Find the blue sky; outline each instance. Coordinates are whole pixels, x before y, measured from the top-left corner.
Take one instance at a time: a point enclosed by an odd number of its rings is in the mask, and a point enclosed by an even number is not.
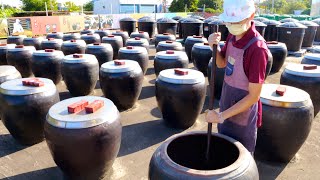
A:
[[[21,5],[21,1],[19,0],[0,0],[0,4],[2,2],[3,4],[7,4],[13,6],[17,6]],[[91,0],[57,0],[57,2],[65,3],[63,2],[71,1],[78,5],[80,5],[89,1]]]

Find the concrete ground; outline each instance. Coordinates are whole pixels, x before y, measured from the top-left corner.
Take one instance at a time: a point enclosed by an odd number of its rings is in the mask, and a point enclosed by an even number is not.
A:
[[[161,118],[161,114],[158,109],[155,97],[155,88],[154,86],[155,78],[153,67],[153,58],[155,53],[155,49],[151,47],[150,56],[149,68],[144,80],[142,92],[138,102],[135,108],[121,113],[121,120],[123,127],[122,141],[120,151],[111,171],[109,176],[104,179],[119,180],[141,180],[148,179],[148,170],[149,162],[153,153],[160,144],[172,135],[189,131],[201,130],[206,131],[207,125],[204,121],[204,113],[202,112],[194,126],[185,131],[169,128],[165,126]],[[22,146],[15,141],[4,126],[0,120],[0,178],[11,180],[56,180],[63,179],[62,173],[55,164],[50,154],[45,141],[41,143],[31,146]],[[320,157],[320,148],[319,144],[320,138],[320,127],[319,116],[313,121],[313,126],[309,137],[296,156],[290,163],[284,164],[256,161],[260,175],[260,179],[266,180],[275,179],[291,180],[296,179],[306,180],[311,179],[320,179],[319,169]],[[66,89],[63,82],[58,85],[61,100],[71,97]],[[279,78],[281,74],[282,70],[281,71],[268,77],[267,83],[279,83]],[[294,62],[298,63],[302,58],[288,57],[286,62]],[[94,95],[99,96],[103,96],[98,83]],[[203,109],[207,109],[208,103],[208,96]],[[194,67],[191,63],[189,67]],[[216,128],[212,131],[216,132]]]

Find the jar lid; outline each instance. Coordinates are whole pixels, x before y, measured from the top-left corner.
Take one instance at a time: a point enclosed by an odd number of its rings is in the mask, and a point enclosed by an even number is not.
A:
[[[49,110],[47,117],[47,122],[51,125],[55,127],[66,129],[80,129],[92,127],[108,122],[107,123],[111,124],[119,118],[119,113],[117,108],[111,100],[102,97],[90,96],[83,96],[81,97],[76,97],[67,99],[59,102],[52,106]],[[92,114],[87,110],[93,109],[95,110]],[[73,110],[77,110],[76,113],[72,113]]]
[[[254,23],[256,27],[266,27],[267,25],[265,23],[255,20],[254,19]]]
[[[95,61],[97,62],[96,56],[91,54],[71,54],[73,55],[68,55],[64,57],[63,62],[66,63],[76,63],[91,62],[95,62]]]
[[[13,49],[9,48],[8,51],[9,52],[14,52],[29,51],[36,51],[36,50],[34,46],[28,46],[20,45],[16,45],[15,48],[11,48]]]
[[[212,21],[208,24],[221,25],[225,25],[224,21],[223,21],[219,19],[216,19]]]
[[[305,21],[300,21],[300,23],[308,27],[316,27],[320,26],[316,23],[311,21],[303,20]]]
[[[257,17],[253,19],[256,21],[260,21],[261,22],[269,20],[268,19],[264,17]]]
[[[119,49],[119,52],[126,53],[130,53],[134,54],[141,53],[148,54],[147,49],[145,47],[135,46],[126,46],[128,47],[123,47]]]
[[[126,17],[121,19],[120,18],[120,22],[124,21],[135,22],[136,22],[136,19],[135,19],[131,17]]]
[[[98,33],[102,32],[106,32],[107,34],[111,34],[110,31],[111,30],[105,29],[98,29],[93,32],[95,33],[100,32]]]
[[[293,22],[300,22],[296,19],[292,18],[286,18],[279,21],[282,23]]]
[[[186,40],[190,40],[200,42],[208,42],[207,39],[201,36],[188,36]]]
[[[209,44],[210,43],[195,43],[193,47],[195,48],[207,50],[211,50],[212,52],[212,49]]]
[[[262,103],[263,104],[271,106],[287,108],[297,108],[302,107],[306,105],[310,99],[310,97],[308,93],[300,89],[290,86],[275,84],[264,84],[261,92],[260,99]],[[281,88],[285,88],[284,90]]]
[[[80,30],[80,34],[87,33],[93,33],[95,31],[92,29],[85,29],[81,31]]]
[[[16,45],[17,44],[0,44],[0,49],[14,49]]]
[[[48,38],[50,39],[45,39],[41,42],[44,43],[56,43],[61,44],[64,42],[62,41],[64,40],[60,39]]]
[[[109,35],[102,38],[103,42],[105,40],[120,41],[123,41],[121,36],[113,35]]]
[[[320,67],[315,65],[298,64],[290,63],[285,67],[285,71],[286,73],[298,76],[307,77],[320,77]]]
[[[13,36],[8,36],[8,38],[16,39],[21,38],[26,38],[28,36],[24,35],[11,35]]]
[[[304,58],[317,61],[320,61],[320,55],[316,53],[309,53],[305,55]]]
[[[178,69],[168,69],[161,71],[157,79],[168,83],[177,84],[193,84],[205,82],[205,78],[203,74],[199,71],[190,69],[176,68]]]
[[[179,16],[175,16],[171,18],[174,20],[179,20],[183,17]]]
[[[308,28],[304,25],[298,22],[288,22],[281,24],[276,27],[285,28],[295,28],[304,29]]]
[[[138,22],[156,22],[153,18],[148,16],[144,16],[143,18],[142,16],[139,20],[138,18]]]
[[[187,18],[180,23],[193,23],[202,24],[203,22],[204,21],[194,18],[190,18],[192,17],[188,18]]]
[[[130,36],[135,35],[143,34],[148,37],[149,37],[149,33],[148,32],[140,31],[138,32],[132,32]]]
[[[320,24],[320,18],[318,18],[311,21],[314,22],[318,24],[319,26]]]
[[[163,34],[158,34],[154,37],[158,38],[169,37],[172,39],[176,39],[176,37],[172,34],[165,33]]]
[[[206,19],[205,18],[199,15],[192,14],[192,15],[188,17],[192,18],[197,19],[202,21]]]
[[[276,48],[283,48],[287,49],[287,47],[285,43],[274,41],[269,41],[268,43],[267,41],[267,46],[269,49]]]
[[[129,42],[134,42],[145,43],[149,44],[148,40],[144,38],[140,38],[136,37],[137,38],[130,38],[127,40],[127,44]]]
[[[110,61],[105,63],[101,65],[101,71],[109,73],[120,73],[127,72],[135,70],[136,71],[142,71],[141,67],[139,66],[138,62],[131,60],[113,60],[115,61]]]
[[[52,33],[48,33],[48,35],[56,34],[61,35],[63,35],[63,32],[50,32]]]
[[[7,81],[1,84],[0,87],[0,93],[8,95],[14,95],[18,96],[23,95],[28,95],[40,93],[49,91],[54,90],[56,90],[56,87],[52,80],[44,78],[40,78],[36,77],[38,78],[26,78],[18,79]],[[36,82],[38,84],[30,85],[32,84],[24,85],[24,82],[32,82],[32,83]]]
[[[32,37],[28,37],[24,38],[24,41],[31,40],[37,40],[41,41],[45,38],[37,36],[36,36]]]
[[[65,46],[73,46],[77,45],[86,46],[86,42],[83,40],[67,40],[69,41],[64,41],[62,45]]]
[[[106,43],[95,43],[93,44],[88,44],[87,47],[89,49],[106,49],[113,50],[112,46],[110,44]]]
[[[204,20],[204,23],[209,23],[215,20],[218,20],[220,18],[217,16],[212,16]]]
[[[178,22],[170,18],[161,18],[157,20],[157,23],[173,23],[177,24]]]
[[[164,59],[173,60],[181,58],[182,59],[188,59],[188,57],[186,53],[187,52],[182,51],[178,51],[166,50],[168,51],[163,51],[157,52],[155,58],[159,58]]]
[[[80,38],[81,37],[80,33],[69,33],[62,35],[65,37],[73,37]]]
[[[95,33],[87,33],[89,34],[85,34],[81,35],[81,38],[85,38],[90,37],[100,38],[100,35]]]
[[[261,22],[265,23],[263,24],[270,25],[277,25],[282,24],[278,21],[274,20],[266,20]]]
[[[11,75],[17,72],[18,71],[14,66],[8,65],[1,65],[0,68],[0,77],[6,77]]]
[[[40,50],[33,52],[33,56],[58,56],[62,58],[63,56],[64,58],[64,55],[62,51],[51,49],[46,49],[44,50]]]
[[[182,49],[182,44],[180,42],[172,41],[160,41],[158,44],[158,46],[169,47],[181,47]]]
[[[114,32],[111,34],[116,36],[119,35],[124,35],[129,36],[128,32],[126,31],[117,31],[115,32]]]

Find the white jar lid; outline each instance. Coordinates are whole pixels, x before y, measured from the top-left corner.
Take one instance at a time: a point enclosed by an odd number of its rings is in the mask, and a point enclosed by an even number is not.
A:
[[[189,40],[200,42],[208,42],[207,39],[201,36],[188,36],[186,40],[186,41]]]
[[[16,45],[17,44],[1,44],[0,47],[0,49],[14,49]]]
[[[123,47],[119,49],[119,53],[121,52],[123,53],[125,53],[132,54],[130,53],[135,54],[139,54],[141,53],[148,54],[147,49],[145,47],[135,46],[126,46],[128,47]]]
[[[307,77],[320,77],[320,66],[312,65],[298,64],[290,63],[285,67],[285,71],[286,73],[298,76]],[[306,70],[309,68],[303,68],[305,67],[314,67],[317,69]]]
[[[15,52],[28,51],[32,51],[30,52],[36,51],[35,47],[33,46],[28,46],[20,45],[16,45],[15,48],[9,49],[8,48],[8,52]]]
[[[66,63],[75,63],[92,62],[98,62],[98,60],[97,60],[95,55],[89,54],[71,54],[73,55],[68,55],[64,57],[63,62]]]
[[[314,53],[309,53],[305,55],[304,58],[317,61],[320,61],[320,54]]]
[[[280,48],[287,49],[287,47],[285,43],[274,41],[270,42],[267,42],[267,46],[269,49],[276,48]]]
[[[71,40],[67,41],[64,41],[62,45],[65,46],[72,46],[79,45],[85,47],[86,46],[86,42],[83,40]]]
[[[50,39],[45,39],[41,42],[44,43],[56,43],[61,44],[64,42],[62,41],[64,40],[60,39],[48,38]]]
[[[142,70],[138,63],[138,62],[131,60],[113,60],[115,61],[110,61],[105,63],[101,65],[101,70],[102,72],[113,73],[120,73],[134,71],[142,72]]]
[[[103,36],[102,41],[107,40],[105,41],[109,40],[118,41],[123,41],[121,36],[113,35],[109,35],[104,37]]]
[[[113,50],[112,46],[110,44],[106,43],[95,43],[93,44],[89,44],[87,45],[87,49],[108,49]]]
[[[211,50],[212,52],[212,49],[208,43],[195,43],[193,47],[194,48],[202,49],[207,50]]]
[[[62,51],[51,49],[48,49],[44,50],[40,50],[33,52],[33,56],[46,56],[44,57],[49,56],[53,56],[64,57],[64,55]]]
[[[0,68],[0,77],[6,77],[11,75],[17,72],[18,71],[14,66],[8,65],[1,65]]]
[[[168,69],[161,71],[157,79],[168,83],[177,84],[192,84],[203,83],[205,82],[205,78],[202,72],[196,70],[190,69],[176,68],[178,69]],[[187,72],[187,74],[183,75],[176,73],[176,71]]]
[[[181,47],[182,49],[182,44],[180,42],[172,41],[160,41],[158,44],[158,46],[169,47]]]
[[[168,59],[168,60],[181,59],[188,59],[188,57],[186,53],[187,52],[182,51],[178,51],[169,50],[165,51],[161,51],[157,53],[156,54],[155,58]]]

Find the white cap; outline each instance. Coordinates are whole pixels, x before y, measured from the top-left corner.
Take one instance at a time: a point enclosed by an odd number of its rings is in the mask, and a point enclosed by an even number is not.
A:
[[[219,17],[219,19],[225,22],[239,22],[245,19],[250,17],[255,11],[255,7],[254,0],[224,0],[224,2],[223,7],[224,11]]]

